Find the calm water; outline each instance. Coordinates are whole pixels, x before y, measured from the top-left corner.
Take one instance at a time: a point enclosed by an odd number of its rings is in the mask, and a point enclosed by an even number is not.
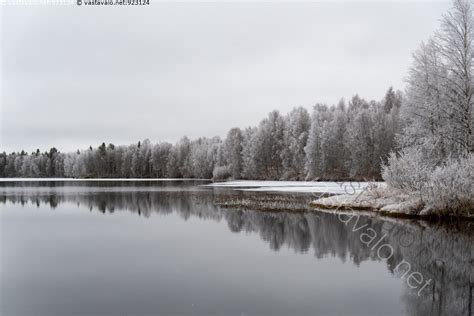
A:
[[[200,187],[198,182],[58,182],[0,183],[1,264],[0,269],[0,315],[467,315],[472,314],[474,242],[472,223],[460,223],[442,226],[416,221],[400,221],[363,217],[351,219],[319,212],[276,213],[220,208],[215,201],[237,193]],[[410,287],[401,267],[408,267],[409,262],[412,272],[418,272],[428,284],[423,289]],[[382,242],[373,249],[362,241],[363,233],[376,236]]]

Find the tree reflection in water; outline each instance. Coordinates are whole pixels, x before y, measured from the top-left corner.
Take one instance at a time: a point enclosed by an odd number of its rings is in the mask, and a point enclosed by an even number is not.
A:
[[[276,213],[234,209],[224,209],[214,203],[216,198],[222,199],[225,194],[237,194],[217,190],[187,189],[163,186],[159,190],[128,187],[100,187],[69,190],[68,189],[43,186],[39,189],[23,190],[4,190],[0,198],[0,203],[30,203],[38,205],[45,204],[53,208],[62,203],[73,203],[91,210],[106,213],[113,213],[117,211],[128,211],[147,218],[155,213],[162,214],[176,213],[185,220],[191,217],[218,221],[225,220],[230,231],[235,233],[244,232],[257,234],[276,251],[283,247],[288,247],[299,253],[313,252],[316,258],[334,256],[357,265],[366,260],[380,260],[375,251],[360,241],[359,236],[363,231],[354,232],[351,225],[345,225],[336,215],[316,212],[280,212]],[[395,269],[398,263],[404,260],[412,264],[412,269],[420,272],[427,279],[432,279],[430,285],[417,296],[417,289],[411,290],[407,285],[402,298],[406,305],[406,312],[410,315],[473,315],[473,290],[474,240],[472,223],[466,222],[451,224],[436,224],[415,220],[395,220],[361,216],[359,223],[375,230],[378,236],[386,235],[385,242],[390,244],[394,250],[394,255],[386,262],[389,272],[401,277],[402,272]]]

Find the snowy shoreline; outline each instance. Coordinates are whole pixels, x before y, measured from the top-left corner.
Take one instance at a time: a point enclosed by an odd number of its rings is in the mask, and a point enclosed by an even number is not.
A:
[[[417,195],[409,195],[388,188],[384,182],[323,182],[311,181],[307,182],[297,181],[243,181],[220,182],[202,185],[206,187],[223,188],[247,192],[288,193],[314,193],[314,199],[309,202],[308,209],[336,213],[357,212],[361,214],[372,214],[381,216],[415,218],[434,218],[447,217],[453,219],[461,219],[474,220],[474,212],[467,211],[455,214],[439,214],[423,203]],[[229,207],[259,208],[261,204],[265,206],[265,210],[269,210],[274,205],[266,200],[263,204],[255,198],[246,198],[229,201],[221,205]],[[292,210],[294,201],[279,201],[277,210],[283,210],[286,206],[287,210]],[[324,193],[332,195],[328,197],[316,196]],[[301,209],[300,204],[297,209]]]
[[[424,202],[417,196],[404,194],[399,192],[389,190],[385,189],[377,189],[364,191],[358,194],[344,194],[321,198],[310,202],[310,206],[315,209],[330,211],[334,213],[339,213],[356,212],[377,214],[383,216],[415,218],[445,218],[467,220],[474,220],[474,211],[467,209],[463,212],[453,214],[448,212],[444,213],[437,212]]]

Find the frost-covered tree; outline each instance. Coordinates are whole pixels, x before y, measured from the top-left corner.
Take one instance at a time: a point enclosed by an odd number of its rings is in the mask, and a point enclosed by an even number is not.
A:
[[[121,168],[121,173],[123,178],[128,178],[132,177],[133,173],[132,172],[132,163],[137,147],[136,145],[131,145],[126,148],[122,157]]]
[[[166,173],[166,177],[171,178],[177,178],[181,176],[179,168],[178,154],[178,150],[176,146],[173,146],[169,152],[169,156],[167,160],[167,164],[166,168],[167,172]]]
[[[217,160],[218,146],[221,142],[219,137],[212,138],[214,139],[201,138],[191,143],[191,149],[190,160],[192,168],[192,174],[189,176],[192,177],[207,179],[212,178],[215,165]]]
[[[244,130],[243,134],[242,149],[242,156],[243,168],[242,172],[243,178],[248,179],[254,179],[257,172],[256,160],[257,150],[256,136],[257,136],[257,127],[249,127]]]
[[[131,177],[136,178],[140,177],[141,171],[141,166],[143,163],[143,159],[141,155],[141,141],[139,141],[137,145],[131,148],[132,149],[130,171]]]
[[[256,146],[256,150],[254,158],[256,167],[257,175],[258,179],[279,179],[282,174],[282,162],[281,155],[283,147],[284,131],[284,119],[278,111],[272,111],[265,119],[260,122],[255,138]]]
[[[107,151],[105,143],[103,142],[97,149],[94,153],[94,168],[97,177],[107,177]]]
[[[7,160],[7,156],[6,152],[2,152],[1,154],[0,152],[0,177],[6,177],[6,170]]]
[[[453,8],[446,14],[443,17],[441,29],[437,36],[437,41],[438,47],[443,58],[446,70],[446,82],[449,88],[447,92],[448,98],[448,109],[443,108],[451,125],[452,131],[452,141],[456,143],[455,147],[461,154],[469,152],[474,152],[473,135],[473,124],[474,120],[473,99],[474,88],[473,73],[473,61],[474,53],[473,40],[474,32],[472,3],[468,0],[455,0]]]
[[[391,107],[389,113],[386,112],[387,108],[385,102],[383,107],[378,107],[374,110],[373,117],[373,128],[374,150],[374,164],[376,164],[376,169],[380,170],[382,164],[386,162],[389,156],[390,152],[396,148],[396,134],[399,130],[399,106],[397,105]]]
[[[64,173],[65,177],[74,177],[73,169],[76,162],[76,157],[75,153],[69,153],[65,155],[64,164]]]
[[[281,156],[282,160],[283,174],[283,179],[304,179],[305,152],[304,149],[306,145],[311,124],[309,113],[304,107],[296,107],[285,118],[285,126],[283,144]]]
[[[311,126],[309,132],[307,143],[305,147],[305,157],[306,155],[305,167],[306,179],[310,180],[314,180],[319,179],[322,175],[322,168],[321,164],[322,154],[322,136],[324,120],[323,117],[322,112],[327,112],[327,106],[322,104],[318,104],[314,107],[311,119]]]
[[[401,108],[402,124],[403,130],[399,137],[399,146],[403,149],[397,154],[391,154],[388,164],[383,167],[383,177],[390,186],[403,191],[408,194],[418,196],[423,206],[422,214],[459,214],[474,209],[473,188],[474,175],[472,166],[473,156],[472,130],[473,120],[473,71],[472,67],[473,49],[473,20],[471,3],[466,0],[455,0],[453,7],[443,18],[441,28],[432,39],[422,45],[414,55],[413,65],[409,73],[405,105]]]
[[[372,159],[374,149],[373,138],[371,128],[373,122],[370,113],[368,109],[364,109],[359,111],[349,127],[349,133],[351,140],[349,149],[351,153],[351,176],[359,178],[369,174],[372,167],[373,160]]]
[[[152,150],[151,161],[152,172],[152,176],[156,178],[165,178],[167,175],[167,167],[169,162],[170,152],[172,148],[172,144],[165,142],[159,143],[154,145]]]
[[[447,75],[446,69],[441,60],[442,57],[438,47],[434,41],[430,40],[427,44],[423,43],[418,51],[416,51],[413,57],[413,65],[409,72],[407,91],[407,101],[401,112],[403,124],[403,131],[399,138],[400,147],[415,147],[424,146],[433,152],[433,156],[437,159],[443,159],[452,151],[451,132],[451,123],[447,121],[446,112],[449,108],[448,104],[447,87],[446,79]]]
[[[322,155],[321,160],[321,166],[324,179],[343,179],[347,178],[347,170],[349,158],[347,146],[347,141],[348,137],[347,130],[347,126],[348,120],[344,102],[342,99],[337,107],[332,106],[330,109],[330,115],[324,123],[321,138]]]
[[[389,88],[386,93],[383,102],[383,108],[386,113],[390,113],[394,108],[400,108],[402,103],[401,96],[401,94],[394,91],[393,87],[389,87]]]
[[[140,173],[140,177],[150,177],[152,173],[152,145],[150,140],[149,139],[145,139],[142,143],[142,144],[139,151],[140,161],[139,171]]]
[[[379,174],[379,165],[382,157],[387,155],[393,144],[393,135],[398,127],[398,110],[399,94],[390,89],[383,102],[368,102],[356,95],[351,100],[347,109],[342,99],[337,106],[315,105],[311,118],[304,107],[294,108],[285,118],[277,111],[273,111],[255,127],[250,127],[244,130],[235,127],[229,131],[224,142],[218,137],[193,140],[185,137],[175,144],[165,143],[154,144],[148,139],[129,145],[117,146],[103,142],[99,146],[68,153],[61,153],[54,148],[46,152],[37,151],[30,154],[24,151],[10,154],[0,154],[0,175],[4,177],[54,177],[95,178],[110,177],[133,178],[190,177],[224,179],[232,178],[257,179],[319,179],[336,180],[345,179],[351,175],[358,178],[372,178]],[[392,100],[393,105],[387,106],[387,99]]]
[[[243,136],[242,131],[238,128],[232,128],[228,133],[225,141],[225,145],[224,149],[227,163],[231,174],[232,178],[238,179],[242,176],[243,168],[242,148]]]
[[[133,177],[141,178],[145,177],[149,177],[151,174],[151,154],[152,146],[150,140],[146,139],[143,142],[139,141],[136,147],[133,152],[131,164],[131,173]]]
[[[458,157],[473,151],[472,137],[473,113],[473,82],[472,78],[473,38],[473,23],[472,8],[470,2],[466,0],[455,0],[453,8],[443,17],[441,29],[437,32],[435,37],[424,43],[414,55],[413,65],[409,74],[407,90],[407,102],[402,113],[405,123],[404,129],[400,139],[401,146],[424,146],[437,160],[433,163],[439,163],[449,157]]]
[[[188,137],[185,136],[175,145],[177,149],[177,157],[176,155],[178,165],[178,169],[180,177],[188,178],[191,177],[192,170],[192,166],[190,158],[191,152],[191,143]]]

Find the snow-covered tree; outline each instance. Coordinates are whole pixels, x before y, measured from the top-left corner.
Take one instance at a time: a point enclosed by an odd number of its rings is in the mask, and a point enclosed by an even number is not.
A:
[[[248,179],[253,179],[256,177],[257,171],[256,159],[257,151],[257,142],[256,144],[257,128],[255,127],[249,127],[244,130],[243,134],[242,149],[242,156],[243,168],[242,172],[243,178]]]
[[[453,8],[443,17],[441,28],[432,39],[422,45],[414,55],[413,67],[410,69],[405,103],[401,109],[402,126],[403,130],[398,139],[401,150],[399,154],[392,153],[387,164],[383,168],[383,177],[390,186],[403,191],[408,194],[418,196],[424,207],[421,213],[425,214],[442,213],[458,214],[474,208],[472,185],[474,178],[472,165],[473,157],[473,95],[474,89],[472,59],[474,55],[473,46],[473,13],[470,0],[455,0]]]
[[[473,81],[472,77],[473,39],[473,23],[472,8],[470,2],[466,0],[455,0],[453,9],[443,16],[441,29],[434,38],[423,44],[415,54],[413,64],[409,74],[407,92],[407,102],[402,113],[405,124],[403,132],[400,138],[401,146],[423,146],[429,149],[438,160],[433,163],[439,163],[449,157],[458,157],[473,151],[472,137],[473,113]]]
[[[378,109],[376,104],[369,105],[365,100],[360,107],[358,103],[355,107],[348,109],[354,115],[348,126],[348,135],[349,140],[348,145],[348,149],[350,153],[350,177],[358,179],[366,179],[377,178],[379,170],[378,167],[378,162],[380,158],[374,156],[375,147],[374,138],[374,123],[373,118],[374,112]]]
[[[405,106],[402,107],[401,116],[403,123],[403,131],[399,138],[400,147],[416,147],[423,146],[430,149],[436,159],[444,159],[452,150],[452,142],[449,140],[451,136],[451,122],[447,121],[446,112],[449,108],[448,104],[447,87],[446,79],[447,75],[446,69],[441,60],[442,56],[436,43],[431,39],[427,44],[423,43],[418,51],[414,55],[413,65],[409,72],[407,91],[407,100]]]
[[[238,179],[242,176],[243,168],[242,148],[243,136],[242,131],[238,128],[232,128],[228,133],[225,141],[225,145],[224,149],[226,158],[229,168],[231,175],[234,179]]]
[[[324,123],[321,136],[321,146],[322,150],[321,163],[322,174],[325,179],[343,179],[347,178],[347,169],[350,156],[348,155],[347,142],[348,137],[347,130],[348,119],[343,100],[342,99],[338,106],[339,107],[331,107],[330,111],[330,115]]]
[[[137,145],[131,145],[126,148],[122,157],[121,168],[121,173],[123,178],[129,178],[133,176],[132,173],[132,163],[135,153],[137,149]]]
[[[165,142],[159,143],[154,145],[152,151],[151,160],[152,176],[156,178],[165,178],[167,175],[167,165],[168,167],[170,153],[172,146],[170,143]]]
[[[400,108],[402,103],[401,96],[400,94],[395,92],[393,88],[394,87],[389,87],[389,88],[386,93],[383,102],[383,108],[386,113],[388,113],[392,111],[392,109],[396,108]]]
[[[322,140],[325,122],[329,120],[330,114],[328,107],[323,104],[318,104],[313,108],[313,112],[311,118],[311,125],[306,145],[304,149],[305,153],[305,169],[306,179],[311,180],[316,180],[323,177],[324,173],[322,162],[323,153]]]
[[[6,177],[67,177],[88,178],[109,177],[136,178],[169,177],[236,179],[319,179],[336,180],[345,179],[351,175],[358,178],[372,178],[379,174],[379,164],[393,146],[393,135],[398,127],[398,103],[401,97],[390,89],[382,103],[373,102],[369,103],[357,95],[352,98],[347,109],[342,99],[337,106],[315,105],[311,118],[304,107],[296,107],[284,117],[277,111],[273,111],[255,127],[250,127],[243,130],[235,127],[229,131],[224,142],[218,137],[193,140],[184,137],[175,144],[165,143],[152,144],[148,139],[129,145],[117,146],[103,142],[99,146],[68,153],[61,153],[54,148],[46,152],[37,151],[29,154],[24,151],[10,154],[0,153],[0,175]]]
[[[220,138],[216,137],[212,139],[201,138],[191,143],[191,149],[190,160],[192,167],[192,177],[207,179],[212,178],[215,165],[216,165],[218,148],[216,145],[221,143]]]
[[[282,162],[281,155],[283,147],[284,129],[284,119],[278,111],[273,111],[269,113],[268,117],[260,122],[255,139],[256,145],[255,160],[257,175],[258,178],[263,179],[279,179],[282,174]]]
[[[306,145],[311,124],[309,113],[304,107],[296,107],[285,117],[284,144],[281,155],[283,171],[283,179],[304,179],[305,152],[304,149]]]
[[[447,92],[448,98],[448,109],[443,108],[444,112],[447,116],[451,125],[452,131],[451,141],[456,143],[455,148],[461,155],[468,152],[474,152],[473,135],[473,124],[474,120],[473,99],[474,88],[473,73],[473,62],[474,52],[473,41],[474,37],[473,20],[473,11],[471,1],[467,0],[455,0],[453,8],[446,14],[443,17],[441,29],[437,36],[437,45],[444,60],[446,71],[446,82],[449,88]]]

